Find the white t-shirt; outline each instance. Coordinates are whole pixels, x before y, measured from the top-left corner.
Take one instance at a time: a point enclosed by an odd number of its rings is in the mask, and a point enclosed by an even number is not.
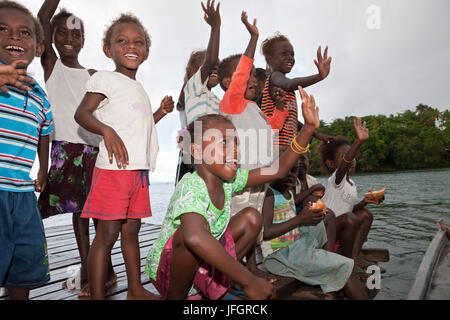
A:
[[[87,83],[87,92],[100,93],[106,96],[97,109],[96,114],[98,120],[113,128],[122,140],[128,152],[129,160],[129,164],[124,168],[118,169],[114,155],[112,164],[109,162],[108,153],[103,140],[99,143],[99,152],[95,166],[101,169],[118,170],[154,170],[156,163],[156,159],[159,148],[157,135],[151,106],[149,98],[143,87],[139,82],[128,77],[120,73],[111,71],[99,71],[91,77]]]
[[[88,70],[84,69],[71,68],[66,66],[58,59],[55,63],[54,67],[50,76],[47,80],[46,85],[47,92],[51,106],[54,123],[54,130],[51,134],[51,140],[62,141],[66,141],[72,143],[80,143],[98,147],[101,136],[92,133],[79,126],[74,119],[74,115],[78,107],[86,92],[86,84],[90,77]]]
[[[333,211],[337,217],[345,213],[351,212],[358,201],[357,190],[356,186],[353,180],[350,179],[353,185],[348,182],[345,176],[339,185],[336,185],[335,181],[336,171],[328,178],[328,183],[325,190],[325,193],[322,199],[325,205]]]

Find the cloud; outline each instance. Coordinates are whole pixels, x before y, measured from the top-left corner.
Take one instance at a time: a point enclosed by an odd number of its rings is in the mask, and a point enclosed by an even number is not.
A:
[[[260,41],[278,31],[288,36],[295,48],[296,64],[289,77],[307,76],[318,72],[313,62],[318,45],[328,45],[333,60],[329,77],[306,90],[314,94],[319,105],[321,118],[327,122],[350,115],[392,114],[413,108],[420,102],[442,110],[448,109],[450,84],[448,80],[450,44],[450,21],[448,17],[450,2],[446,0],[423,1],[395,0],[298,1],[290,0],[226,0],[221,3],[222,20],[220,58],[244,51],[250,36],[240,21],[240,11],[246,10],[251,20],[256,16],[260,34]],[[122,12],[132,12],[140,18],[152,36],[152,45],[149,58],[138,71],[138,78],[147,90],[155,111],[164,95],[171,94],[176,101],[181,87],[185,67],[189,54],[192,50],[206,47],[209,36],[209,28],[204,19],[199,0],[146,1],[142,0],[119,1],[113,0],[93,1],[81,0],[76,2],[62,0],[60,6],[72,11],[84,20],[86,29],[86,44],[80,56],[81,64],[90,68],[111,70],[115,67],[101,52],[101,40],[107,24]],[[157,125],[160,149],[156,175],[172,179],[175,173],[176,159],[178,152],[175,148],[174,138],[179,126],[178,113],[174,111]],[[380,30],[367,29],[367,8],[372,5],[380,7]],[[22,3],[37,13],[42,1],[23,0]],[[36,59],[30,69],[35,72],[39,82],[43,83],[40,64]],[[265,67],[265,62],[258,49],[254,62],[257,67]],[[218,95],[222,95],[221,89],[215,88]]]

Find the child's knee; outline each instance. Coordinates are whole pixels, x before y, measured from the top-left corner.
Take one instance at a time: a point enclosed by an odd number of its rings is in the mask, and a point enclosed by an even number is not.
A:
[[[258,230],[260,230],[262,226],[262,219],[261,215],[256,209],[251,207],[248,207],[242,210],[245,210],[246,221],[247,225],[253,229]]]
[[[371,212],[367,209],[362,209],[358,214],[361,218],[362,222],[371,223],[373,222],[373,216]]]

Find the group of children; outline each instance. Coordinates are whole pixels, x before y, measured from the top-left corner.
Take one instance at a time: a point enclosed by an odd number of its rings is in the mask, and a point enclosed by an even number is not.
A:
[[[135,78],[140,65],[148,58],[151,39],[143,24],[133,15],[123,14],[107,28],[103,41],[103,53],[115,63],[115,71],[98,71],[81,66],[77,58],[84,43],[84,23],[65,10],[55,15],[60,0],[45,0],[36,20],[27,8],[12,1],[0,1],[0,42],[0,115],[0,238],[0,287],[7,287],[10,299],[27,299],[30,290],[49,281],[49,265],[42,219],[60,213],[72,212],[74,229],[81,261],[79,295],[99,299],[105,299],[105,290],[117,281],[111,261],[111,249],[120,235],[128,282],[127,299],[226,299],[233,281],[242,288],[242,294],[251,299],[267,299],[273,295],[273,283],[256,266],[256,250],[262,249],[264,267],[273,274],[291,276],[311,285],[319,285],[324,292],[343,290],[351,299],[366,299],[367,295],[356,275],[367,263],[358,257],[371,226],[373,215],[364,207],[371,201],[364,199],[358,203],[355,184],[349,177],[355,171],[357,150],[368,138],[368,128],[357,118],[354,124],[357,138],[353,144],[344,138],[330,137],[317,132],[320,122],[315,100],[302,89],[324,79],[330,72],[331,58],[319,47],[316,61],[317,75],[291,79],[287,77],[295,62],[293,47],[287,37],[277,34],[261,43],[268,68],[259,71],[260,83],[253,63],[259,36],[256,20],[249,22],[246,12],[242,12],[241,21],[251,36],[245,52],[219,60],[220,26],[220,5],[209,0],[201,5],[206,23],[212,28],[206,51],[196,51],[191,54],[177,105],[182,126],[177,139],[181,150],[176,186],[158,237],[148,254],[144,270],[162,297],[150,293],[141,284],[139,233],[142,218],[151,216],[149,193],[149,172],[155,168],[158,145],[156,124],[175,108],[173,98],[167,95],[153,114],[147,92]],[[323,140],[320,150],[324,166],[330,175],[326,189],[306,173],[309,165],[309,143],[312,137]],[[48,95],[27,73],[27,68],[35,56],[41,58]],[[29,173],[37,153],[40,165],[37,180],[31,181]],[[96,234],[91,247],[89,236],[89,217],[94,220]],[[303,124],[298,121],[296,90],[300,93]],[[321,196],[328,210],[314,209],[310,206]],[[210,90],[218,84],[225,92],[221,100]],[[69,278],[62,287],[72,288],[73,284]],[[41,192],[38,202],[33,191]],[[50,139],[50,167],[48,161]]]

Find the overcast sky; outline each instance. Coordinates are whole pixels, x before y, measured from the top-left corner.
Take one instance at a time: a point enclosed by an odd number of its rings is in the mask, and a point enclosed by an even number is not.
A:
[[[260,52],[260,42],[277,31],[288,36],[295,50],[296,63],[289,77],[304,76],[318,73],[313,61],[318,45],[329,46],[329,54],[333,58],[330,75],[323,81],[307,89],[308,93],[313,93],[320,108],[320,118],[326,122],[352,115],[392,114],[416,107],[420,102],[442,110],[450,108],[450,18],[450,0],[417,1],[405,0],[308,0],[222,0],[221,5],[222,24],[221,29],[220,58],[244,51],[250,36],[240,20],[241,10],[247,11],[250,20],[256,17],[260,35],[255,61],[255,67],[265,67],[265,62]],[[114,65],[102,52],[102,39],[105,28],[122,12],[130,12],[139,17],[151,35],[152,43],[149,59],[140,67],[137,77],[143,84],[148,93],[155,111],[166,94],[172,95],[175,101],[179,94],[186,64],[191,50],[205,48],[209,38],[210,28],[203,19],[203,14],[199,0],[174,0],[170,1],[136,0],[121,1],[113,0],[62,0],[60,5],[84,20],[86,36],[84,49],[80,52],[80,61],[83,66],[100,70],[114,70]],[[176,110],[157,125],[160,148],[156,170],[151,176],[153,181],[174,181],[178,153],[175,142],[176,132],[180,127],[178,114]],[[44,84],[41,66],[37,58],[28,69],[34,73],[39,83]],[[37,13],[43,1],[35,0],[21,0],[33,13]],[[220,97],[224,94],[218,86],[213,91]]]

